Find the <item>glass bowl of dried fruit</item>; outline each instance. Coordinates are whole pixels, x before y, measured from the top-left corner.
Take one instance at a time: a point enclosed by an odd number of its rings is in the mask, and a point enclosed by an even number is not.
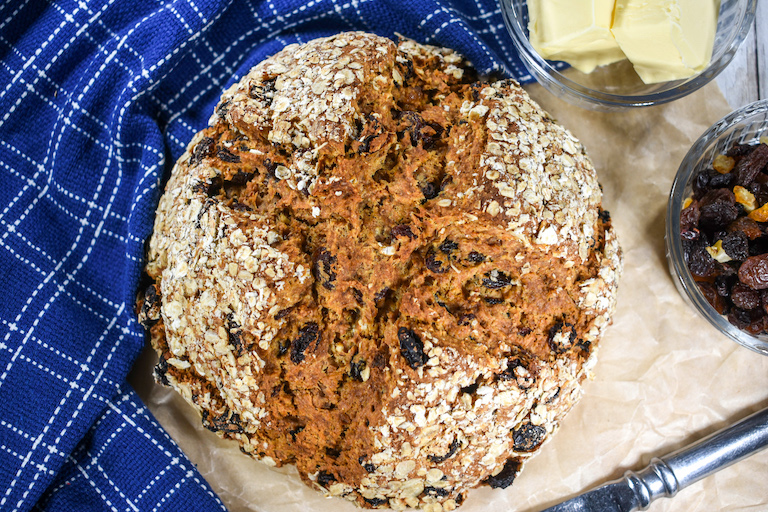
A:
[[[768,101],[764,100],[746,106],[728,115],[716,123],[697,140],[685,157],[675,178],[669,198],[666,223],[666,242],[668,263],[676,285],[684,298],[715,327],[738,343],[768,356]]]
[[[580,107],[604,111],[661,104],[680,98],[704,86],[726,67],[746,37],[753,23],[757,0],[704,0],[680,3],[673,10],[665,3],[656,4],[634,0],[599,1],[527,0],[499,0],[503,17],[514,44],[530,75],[553,94]],[[511,74],[523,77],[526,70],[512,69]]]

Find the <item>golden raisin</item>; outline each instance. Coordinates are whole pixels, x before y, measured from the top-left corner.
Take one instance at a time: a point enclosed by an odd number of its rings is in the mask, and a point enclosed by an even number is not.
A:
[[[748,190],[742,186],[736,185],[733,190],[735,197],[735,201],[743,205],[746,212],[748,213],[753,211],[756,207],[756,200],[754,195]]]
[[[719,154],[714,158],[713,165],[714,170],[721,174],[726,174],[730,172],[735,166],[735,159],[723,154]]]
[[[718,240],[714,245],[705,248],[712,258],[721,263],[725,263],[732,260],[732,259],[724,250],[722,246],[722,240]]]
[[[768,202],[759,208],[754,210],[748,214],[748,217],[758,222],[768,222]]]

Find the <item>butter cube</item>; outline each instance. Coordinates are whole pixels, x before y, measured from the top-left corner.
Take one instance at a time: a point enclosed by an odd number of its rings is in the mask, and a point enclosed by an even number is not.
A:
[[[529,16],[529,39],[535,50],[545,59],[565,61],[575,68],[585,73],[590,73],[595,67],[623,60],[625,56],[611,33],[611,27],[615,0],[528,0]]]
[[[616,0],[616,4],[612,32],[619,46],[632,63],[636,72],[646,84],[688,78],[706,68],[711,58],[719,10],[720,0]]]

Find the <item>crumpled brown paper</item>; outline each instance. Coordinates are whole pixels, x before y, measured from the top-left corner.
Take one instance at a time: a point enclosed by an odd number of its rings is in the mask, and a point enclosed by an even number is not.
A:
[[[623,474],[627,469],[641,470],[651,458],[671,452],[768,405],[768,358],[742,347],[717,332],[684,303],[674,285],[665,260],[664,227],[667,198],[676,169],[693,142],[714,122],[731,110],[714,84],[671,104],[617,113],[595,113],[568,105],[537,86],[527,87],[532,96],[583,142],[593,160],[604,189],[604,206],[610,211],[625,254],[625,272],[620,283],[617,313],[601,344],[595,380],[586,384],[584,398],[567,416],[558,433],[526,467],[513,485],[504,491],[482,487],[471,491],[460,511],[535,512]],[[340,498],[326,498],[303,484],[292,467],[273,469],[242,454],[235,443],[223,441],[201,426],[199,417],[176,393],[151,382],[152,355],[147,351],[136,365],[131,380],[145,403],[202,473],[230,511],[301,512],[308,510],[341,512],[357,510],[355,506]],[[675,498],[656,500],[650,511],[768,511],[768,449],[683,490]]]

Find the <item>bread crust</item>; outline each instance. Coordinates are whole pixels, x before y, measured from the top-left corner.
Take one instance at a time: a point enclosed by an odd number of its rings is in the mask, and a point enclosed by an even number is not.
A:
[[[502,488],[510,484],[526,460],[538,452],[582,393],[581,386],[595,365],[598,342],[613,312],[622,254],[607,215],[601,208],[601,193],[594,168],[580,143],[539,108],[513,80],[479,83],[470,66],[453,51],[353,32],[290,46],[260,64],[224,93],[206,129],[196,135],[174,168],[158,208],[146,269],[153,282],[140,299],[140,313],[160,358],[155,374],[201,412],[205,426],[240,443],[243,451],[271,465],[295,464],[305,482],[331,495],[345,497],[361,506],[450,510],[462,503],[467,490],[483,482]]]

